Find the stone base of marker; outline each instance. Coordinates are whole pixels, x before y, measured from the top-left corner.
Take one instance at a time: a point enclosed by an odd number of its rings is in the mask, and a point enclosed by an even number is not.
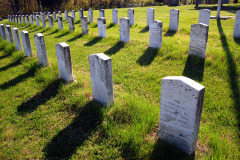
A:
[[[120,27],[120,41],[125,42],[129,42],[130,40],[130,22],[129,18],[123,17],[124,18],[120,18],[119,21],[120,25],[119,23]]]
[[[31,57],[32,55],[32,51],[30,42],[29,33],[26,31],[22,31],[21,33],[22,41],[24,49],[25,54],[27,57]]]
[[[64,41],[63,43],[59,43],[55,45],[56,49],[58,65],[60,78],[64,80],[65,81],[70,82],[68,81],[73,81],[73,75],[71,59],[70,50],[69,44],[68,46]]]
[[[162,46],[162,27],[163,23],[160,21],[156,20],[150,23],[149,32],[149,47],[156,48],[161,48]]]
[[[44,37],[41,33],[38,33],[34,35],[35,44],[36,46],[37,54],[39,62],[42,66],[47,66],[48,64],[48,59],[46,49]]]
[[[198,83],[186,77],[177,76],[175,77],[166,77],[162,79],[161,84],[161,93],[160,108],[159,131],[159,138],[164,141],[178,148],[187,154],[191,155],[195,151],[196,143],[198,138],[198,134],[199,128],[204,97],[205,87]]]
[[[194,55],[203,58],[205,58],[207,43],[208,38],[208,34],[209,26],[205,24],[199,23],[201,24],[195,24],[191,25],[190,41],[189,50],[189,55]]]
[[[88,56],[89,58],[90,73],[91,77],[92,92],[94,100],[95,100],[107,106],[110,106],[114,104],[113,89],[112,67],[112,65],[111,58],[102,53],[97,53],[99,54],[93,54]]]
[[[19,51],[23,50],[22,49],[20,38],[18,29],[17,28],[13,28],[12,31],[15,43],[16,49]]]

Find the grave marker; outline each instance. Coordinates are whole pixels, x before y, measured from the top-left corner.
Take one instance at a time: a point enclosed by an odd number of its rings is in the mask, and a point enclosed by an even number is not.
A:
[[[128,9],[128,17],[130,21],[130,26],[134,25],[135,22],[134,17],[134,10],[135,9],[132,8]]]
[[[26,16],[22,15],[22,20],[25,25],[26,21],[25,23],[25,17]]]
[[[42,17],[42,25],[45,29],[46,25],[46,22],[44,14]]]
[[[55,21],[56,18],[56,14],[57,13],[53,12],[53,17]]]
[[[75,21],[75,10],[70,11],[72,12],[72,16],[74,19]]]
[[[201,24],[195,24],[191,25],[190,41],[189,50],[189,55],[194,55],[203,58],[205,58],[206,48],[207,47],[208,33],[209,26],[205,24],[199,23]]]
[[[27,14],[26,17],[27,24],[29,24],[29,16]]]
[[[36,22],[38,26],[40,26],[40,22],[39,17],[40,16],[36,15]]]
[[[150,24],[153,20],[154,22],[154,8],[148,8],[147,11],[147,26],[148,28]]]
[[[4,24],[0,24],[0,26],[1,32],[0,30],[2,38],[5,40],[7,40],[7,38]]]
[[[73,75],[71,59],[70,50],[69,44],[68,46],[64,41],[63,43],[59,43],[55,45],[57,57],[59,73],[61,79],[63,79],[65,81],[70,82],[68,81],[73,81]],[[73,18],[72,15],[71,17]]]
[[[234,27],[233,36],[235,38],[239,38],[240,36],[240,10],[238,10],[237,12],[236,10],[236,15]]]
[[[150,24],[149,31],[149,47],[156,48],[161,48],[162,44],[162,27],[163,23],[161,21],[155,20],[156,21],[152,21]]]
[[[68,16],[69,30],[71,31],[75,31],[74,23],[74,19],[73,16]]]
[[[13,43],[13,39],[11,27],[10,25],[6,25],[6,30],[8,38],[9,44]]]
[[[93,13],[92,9],[90,9],[88,10],[89,18],[89,22],[92,23],[93,21]]]
[[[69,20],[68,19],[68,11],[66,10],[64,11],[65,15],[65,21]]]
[[[113,9],[112,12],[112,18],[113,24],[118,24],[118,10],[117,9]]]
[[[98,18],[98,36],[103,38],[107,36],[106,33],[106,19],[102,17]]]
[[[83,9],[81,7],[79,10],[79,13],[80,21],[83,16]]]
[[[172,31],[178,31],[179,21],[179,9],[174,9],[170,10],[170,21],[169,30]]]
[[[60,16],[58,16],[58,24],[59,30],[63,30],[63,26],[62,17]]]
[[[90,73],[91,77],[92,92],[94,100],[95,100],[107,106],[110,106],[114,104],[113,89],[112,67],[112,65],[111,58],[102,53],[97,53],[99,54],[93,54],[88,56],[89,58]]]
[[[82,35],[83,34],[87,34],[88,32],[88,23],[86,15],[85,17],[84,15],[81,19]]]
[[[34,35],[35,44],[36,46],[37,54],[39,62],[42,66],[47,66],[48,64],[48,59],[46,49],[44,37],[41,33],[38,33]]]
[[[127,42],[131,41],[130,40],[130,22],[129,18],[124,17],[119,19],[120,27],[120,41]]]
[[[22,49],[20,38],[19,33],[17,28],[13,28],[12,30],[15,43],[16,49],[19,51],[23,50]]]
[[[58,11],[58,16],[62,16],[61,11]]]
[[[209,25],[210,19],[211,10],[205,9],[201,9],[199,12],[199,16],[198,23],[202,23],[208,25]]]
[[[104,9],[100,9],[99,12],[99,17],[101,17],[105,18],[105,14]]]
[[[50,15],[48,16],[49,22],[50,29],[51,28],[55,27],[54,26],[53,19],[52,15]]]
[[[189,78],[180,76],[168,77],[162,78],[161,85],[161,93],[160,108],[159,131],[159,138],[164,141],[178,148],[186,153],[190,155],[195,151],[196,143],[198,138],[198,134],[199,128],[204,97],[205,87]]]
[[[31,57],[32,55],[32,51],[30,42],[29,33],[26,31],[22,31],[21,34],[23,45],[25,54],[27,57]]]
[[[30,15],[30,20],[32,25],[34,25],[34,22],[33,15]]]

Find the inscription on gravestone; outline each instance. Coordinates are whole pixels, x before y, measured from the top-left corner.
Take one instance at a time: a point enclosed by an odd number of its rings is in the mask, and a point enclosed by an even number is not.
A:
[[[156,48],[161,48],[162,44],[162,27],[163,23],[161,21],[155,20],[156,21],[152,21],[150,24],[149,31],[149,47]]]

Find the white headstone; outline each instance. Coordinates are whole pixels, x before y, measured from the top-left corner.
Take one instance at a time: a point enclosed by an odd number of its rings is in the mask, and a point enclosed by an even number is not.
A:
[[[19,33],[17,28],[13,28],[12,31],[15,43],[16,49],[19,51],[23,50],[22,49],[20,38]]]
[[[55,27],[54,26],[53,19],[52,15],[50,15],[48,16],[49,22],[50,29],[51,28]]]
[[[112,12],[112,18],[113,24],[118,24],[118,10],[117,9],[113,9]]]
[[[43,17],[42,20],[42,25],[45,29],[46,25],[46,22],[44,14],[42,17]]]
[[[58,11],[58,16],[62,16],[61,11]]]
[[[75,10],[73,10],[71,11],[72,15],[72,16],[74,19],[75,21]]]
[[[82,35],[83,34],[87,34],[88,32],[88,23],[86,15],[85,17],[84,15],[81,19]]]
[[[22,20],[25,25],[26,21],[25,23],[25,17],[26,16],[22,15]]]
[[[59,30],[63,30],[63,26],[62,17],[60,16],[58,16],[58,24]]]
[[[135,23],[134,13],[134,9],[133,8],[129,8],[131,9],[128,9],[128,17],[130,21],[130,26],[134,25]]]
[[[32,25],[34,25],[34,20],[33,15],[30,15],[30,20]]]
[[[169,30],[174,31],[178,31],[179,21],[179,9],[174,9],[170,10],[170,21]]]
[[[37,54],[39,62],[42,66],[47,66],[48,64],[48,59],[46,49],[44,37],[41,33],[38,33],[34,35],[35,44],[36,46]]]
[[[237,12],[236,10],[236,15],[234,27],[233,36],[235,38],[239,38],[240,36],[240,10],[238,10]]]
[[[53,12],[53,17],[55,21],[56,18],[56,14],[57,13]]]
[[[81,17],[83,17],[83,9],[81,7],[79,10],[79,15],[81,21]]]
[[[162,78],[161,85],[161,93],[160,108],[159,131],[159,138],[164,141],[178,148],[186,153],[190,155],[195,151],[196,143],[198,138],[198,134],[199,128],[204,97],[205,87],[198,83],[186,77],[178,76],[168,77]]]
[[[36,15],[36,22],[38,26],[40,26],[40,22],[39,17],[40,16]]]
[[[99,17],[101,17],[105,18],[105,14],[104,9],[100,9],[99,12]]]
[[[201,24],[195,24],[191,25],[190,41],[189,50],[189,55],[195,55],[202,58],[205,58],[206,48],[207,47],[208,33],[209,26],[205,24],[199,23]]]
[[[69,30],[71,31],[75,31],[74,22],[74,18],[72,16],[68,16]]]
[[[7,40],[7,38],[4,24],[0,24],[0,29],[2,30],[0,30],[2,38],[5,40]]]
[[[66,10],[64,11],[65,15],[65,21],[69,20],[68,19],[68,11]]]
[[[60,78],[64,80],[65,81],[70,82],[68,81],[73,81],[73,75],[71,59],[70,50],[69,44],[68,46],[64,41],[63,43],[59,43],[55,45],[57,57],[59,72]]]
[[[147,26],[148,28],[150,24],[153,20],[154,22],[154,8],[148,8],[147,11]]]
[[[150,24],[149,29],[149,47],[156,48],[161,48],[162,44],[162,27],[163,23],[161,21],[155,20],[156,21],[152,21]]]
[[[120,27],[120,41],[127,42],[131,41],[130,40],[130,22],[129,18],[124,17],[119,19]]]
[[[29,16],[27,14],[26,17],[27,24],[29,24]]]
[[[19,20],[18,18],[18,15],[15,15],[15,20],[17,24]]]
[[[93,21],[93,13],[92,9],[89,9],[88,12],[89,18],[89,22],[92,23]]]
[[[13,43],[13,39],[11,27],[10,25],[6,25],[6,33],[7,31],[8,40],[10,44]]]
[[[106,19],[102,17],[98,18],[98,36],[103,38],[107,36],[106,33]]]
[[[199,12],[199,16],[198,23],[202,23],[208,25],[209,25],[210,19],[211,10],[205,9],[201,9]]]
[[[89,58],[90,73],[91,77],[92,92],[94,100],[96,100],[101,103],[107,106],[110,106],[114,104],[113,89],[112,67],[112,65],[111,58],[102,53],[97,53],[99,54],[93,54],[88,56]]]
[[[21,16],[21,15],[18,16],[19,20],[19,23],[22,23]]]
[[[32,55],[32,51],[30,42],[29,33],[26,31],[22,31],[21,33],[22,41],[24,49],[25,54],[27,57],[31,57]]]

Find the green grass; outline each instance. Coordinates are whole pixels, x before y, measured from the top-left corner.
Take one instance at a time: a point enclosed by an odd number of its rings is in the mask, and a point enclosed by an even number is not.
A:
[[[161,79],[167,76],[187,76],[200,83],[206,87],[204,102],[195,157],[199,159],[240,159],[240,80],[239,76],[240,70],[240,40],[232,38],[234,19],[217,21],[211,20],[205,61],[200,60],[193,57],[188,57],[191,24],[198,23],[198,11],[192,6],[179,6],[180,11],[179,32],[173,33],[168,31],[169,23],[169,12],[172,7],[162,6],[155,7],[155,19],[163,22],[163,47],[159,50],[148,48],[149,36],[148,28],[146,28],[146,8],[135,8],[135,25],[131,27],[130,43],[119,42],[119,26],[111,24],[111,9],[105,10],[107,25],[107,38],[98,38],[97,23],[98,11],[94,10],[94,23],[89,24],[89,35],[82,35],[78,12],[76,11],[75,32],[68,32],[68,23],[64,22],[64,31],[58,31],[57,21],[54,21],[54,28],[50,29],[47,21],[47,29],[33,25],[8,23],[6,19],[3,24],[9,24],[13,27],[17,27],[21,31],[26,29],[29,33],[34,57],[26,58],[23,51],[17,52],[13,44],[9,45],[7,41],[0,40],[0,135],[1,140],[0,147],[0,159],[132,159],[186,159],[190,158],[161,141],[157,140],[158,124],[160,105]],[[88,54],[104,53],[111,57],[113,70],[114,93],[115,106],[110,107],[103,107],[92,99],[90,75],[89,71]],[[70,47],[75,81],[71,83],[65,83],[59,80],[55,43],[66,42]],[[36,49],[34,41],[34,34],[40,32],[44,35],[49,62],[49,66],[44,68],[38,64]],[[235,11],[239,9],[239,5],[226,5],[220,15],[227,16],[235,16]],[[118,9],[120,17],[127,16],[127,9]],[[216,15],[216,6],[205,6],[212,9],[211,15]],[[200,5],[200,9],[205,7]],[[87,15],[86,10],[83,15]]]

